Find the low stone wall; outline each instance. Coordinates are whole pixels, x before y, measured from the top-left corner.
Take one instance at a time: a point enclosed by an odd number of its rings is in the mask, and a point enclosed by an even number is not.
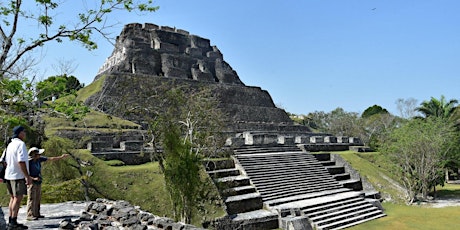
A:
[[[344,151],[349,149],[349,145],[348,144],[336,143],[324,143],[322,144],[303,144],[297,145],[304,151],[310,152],[329,151]]]
[[[152,158],[155,159],[155,156],[151,155],[152,152],[147,151],[143,152],[137,151],[112,151],[110,152],[91,153],[94,155],[92,156],[94,156],[104,160],[119,160],[124,162],[124,164],[129,165],[137,165],[147,163],[152,161],[151,157]]]
[[[59,229],[104,229],[108,230],[129,229],[137,229],[142,230],[149,229],[170,230],[174,229],[189,230],[195,230],[204,229],[195,226],[173,221],[172,219],[165,217],[160,217],[150,213],[141,210],[137,207],[132,205],[126,201],[111,201],[104,199],[98,199],[94,202],[91,202],[82,213],[79,219],[73,221],[69,218],[61,221]]]
[[[377,191],[369,181],[365,178],[361,177],[361,175],[345,160],[339,155],[337,154],[331,154],[331,160],[335,162],[337,166],[342,166],[346,169],[344,170],[349,173],[352,179],[361,180],[363,188],[363,189],[365,192],[370,191]]]

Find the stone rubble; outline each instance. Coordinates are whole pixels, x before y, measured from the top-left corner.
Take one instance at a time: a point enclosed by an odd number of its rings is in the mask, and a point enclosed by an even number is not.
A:
[[[157,216],[147,212],[143,211],[137,206],[132,205],[126,201],[113,201],[100,198],[95,201],[83,202],[75,201],[53,204],[41,204],[41,212],[45,217],[38,220],[30,221],[26,220],[26,206],[21,206],[18,217],[18,222],[24,224],[29,227],[29,230],[41,229],[56,230],[70,229],[75,230],[97,230],[101,229],[108,230],[145,230],[149,229],[160,230],[197,230],[204,229],[190,225],[174,221],[170,218]],[[1,207],[0,212],[0,229],[6,229],[6,225],[8,220],[8,207]]]
[[[140,230],[151,229],[165,229],[172,230],[176,229],[187,230],[194,230],[203,229],[195,227],[195,226],[173,221],[172,219],[165,217],[160,217],[144,211],[140,210],[139,207],[131,205],[128,201],[111,201],[104,199],[97,199],[97,200],[88,204],[86,208],[82,213],[79,219],[73,221],[70,219],[65,219],[60,222],[59,229],[73,229],[77,230],[96,229],[119,230],[124,229]]]

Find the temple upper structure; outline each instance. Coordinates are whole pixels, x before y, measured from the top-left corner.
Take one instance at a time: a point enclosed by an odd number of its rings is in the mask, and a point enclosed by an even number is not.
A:
[[[165,26],[160,26],[149,23],[142,24],[136,23],[126,24],[121,34],[117,37],[115,48],[111,55],[100,68],[98,74],[122,73],[145,74],[161,76],[169,78],[181,78],[192,79],[198,81],[231,84],[244,85],[240,80],[236,72],[232,69],[230,65],[224,61],[222,54],[216,46],[211,46],[210,40],[194,35],[189,34],[187,31]]]

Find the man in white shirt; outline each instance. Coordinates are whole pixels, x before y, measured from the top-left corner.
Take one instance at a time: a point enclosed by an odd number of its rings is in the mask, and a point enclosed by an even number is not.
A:
[[[31,182],[32,180],[28,172],[28,154],[26,146],[24,142],[26,135],[24,127],[20,126],[16,126],[13,130],[13,134],[11,142],[8,144],[5,155],[5,161],[7,165],[5,173],[5,176],[7,188],[10,195],[9,210],[9,218],[8,229],[28,229],[28,227],[22,224],[17,223],[17,218],[22,199],[27,193],[27,187]]]

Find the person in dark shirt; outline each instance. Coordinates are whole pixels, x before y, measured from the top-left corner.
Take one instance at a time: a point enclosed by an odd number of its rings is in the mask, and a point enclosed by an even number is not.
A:
[[[42,156],[44,149],[40,149],[36,147],[31,147],[28,152],[29,158],[29,173],[32,178],[32,182],[28,188],[27,211],[27,220],[37,220],[40,218],[44,218],[44,216],[40,214],[41,187],[42,180],[41,169],[41,163],[48,161],[55,161],[66,158],[70,155],[68,154],[64,154],[58,157],[48,157]]]

